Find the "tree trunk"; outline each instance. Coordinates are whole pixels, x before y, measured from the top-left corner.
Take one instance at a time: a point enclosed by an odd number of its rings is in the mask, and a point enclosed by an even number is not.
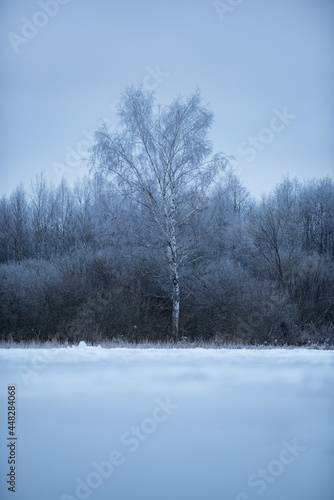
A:
[[[173,308],[172,329],[173,337],[174,339],[178,339],[179,335],[179,331],[180,309],[180,292],[179,279],[178,272],[176,264],[174,267],[173,286]]]
[[[175,200],[175,196],[172,192],[171,201],[170,226],[171,234],[170,248],[171,252],[172,290],[173,313],[172,322],[172,333],[174,340],[178,339],[179,335],[180,306],[180,293],[179,272],[177,258],[177,249],[176,226],[176,217]]]

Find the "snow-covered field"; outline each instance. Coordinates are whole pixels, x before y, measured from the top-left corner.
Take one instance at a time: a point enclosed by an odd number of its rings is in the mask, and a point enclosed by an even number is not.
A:
[[[0,349],[0,437],[0,498],[20,500],[71,500],[76,499],[123,500],[331,500],[334,496],[334,352],[299,349],[234,350],[218,349],[108,349],[83,346],[57,349]],[[16,420],[15,441],[8,439],[7,406],[8,386],[15,386]],[[15,493],[8,491],[9,458],[11,446],[15,460]]]

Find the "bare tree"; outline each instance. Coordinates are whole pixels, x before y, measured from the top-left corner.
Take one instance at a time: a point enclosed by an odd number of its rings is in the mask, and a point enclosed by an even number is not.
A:
[[[55,212],[56,224],[55,230],[56,234],[56,242],[57,246],[56,251],[56,255],[62,255],[69,251],[74,242],[74,236],[75,232],[74,221],[73,199],[72,192],[64,178],[62,179],[57,189],[56,194]]]
[[[0,201],[0,243],[2,251],[1,254],[1,261],[5,261],[8,265],[11,257],[11,253],[10,251],[11,247],[12,233],[12,225],[10,205],[6,197],[2,197]]]
[[[10,198],[11,217],[12,223],[13,245],[14,261],[19,263],[27,257],[29,230],[29,220],[28,205],[26,197],[26,193],[22,183],[16,188],[16,189]]]
[[[50,237],[50,193],[44,173],[35,176],[35,180],[32,184],[31,189],[32,192],[30,206],[33,241],[34,245],[34,254],[37,259],[45,259],[48,257],[47,248]]]
[[[172,329],[174,338],[179,337],[180,305],[180,270],[191,258],[191,249],[182,240],[182,231],[185,226],[204,206],[203,200],[208,199],[215,181],[228,162],[222,153],[211,157],[212,147],[207,135],[212,124],[213,115],[207,106],[202,106],[199,90],[186,98],[178,97],[168,106],[162,107],[156,104],[155,96],[141,87],[127,89],[123,95],[119,111],[120,127],[114,132],[110,132],[104,124],[96,134],[96,143],[92,150],[91,163],[94,168],[107,174],[113,188],[126,198],[133,202],[151,217],[159,242],[163,246],[170,279],[170,296],[173,308]]]
[[[334,181],[328,177],[318,180],[313,180],[304,186],[303,195],[301,200],[304,229],[304,246],[306,250],[315,250],[321,255],[328,255],[334,257]]]

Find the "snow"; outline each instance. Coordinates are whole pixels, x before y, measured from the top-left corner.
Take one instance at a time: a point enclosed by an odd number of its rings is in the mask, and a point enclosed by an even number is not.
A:
[[[80,341],[78,345],[78,348],[86,348],[87,346],[87,345],[84,341]]]
[[[20,500],[68,500],[89,498],[93,500],[253,500],[259,498],[266,500],[330,500],[334,490],[334,351],[300,349],[132,349],[91,347],[82,342],[77,347],[42,349],[0,349],[0,430],[0,471],[8,473],[7,422],[7,386],[16,385],[17,419],[17,446],[16,494],[9,492],[2,477],[0,485],[0,498]]]

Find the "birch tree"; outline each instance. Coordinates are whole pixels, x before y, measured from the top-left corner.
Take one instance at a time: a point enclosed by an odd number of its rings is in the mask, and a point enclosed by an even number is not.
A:
[[[119,112],[120,122],[118,128],[112,132],[103,124],[96,134],[96,142],[92,149],[91,164],[93,168],[106,174],[113,189],[150,216],[157,236],[157,247],[164,247],[164,261],[168,269],[172,307],[172,331],[174,339],[179,337],[181,289],[180,272],[192,257],[192,250],[188,242],[182,238],[183,229],[205,206],[205,200],[209,200],[216,179],[225,168],[227,161],[225,156],[221,153],[212,156],[212,146],[208,136],[213,120],[213,114],[206,106],[202,105],[199,90],[186,98],[178,97],[168,106],[158,105],[154,94],[146,91],[142,87],[127,89],[122,97]]]

